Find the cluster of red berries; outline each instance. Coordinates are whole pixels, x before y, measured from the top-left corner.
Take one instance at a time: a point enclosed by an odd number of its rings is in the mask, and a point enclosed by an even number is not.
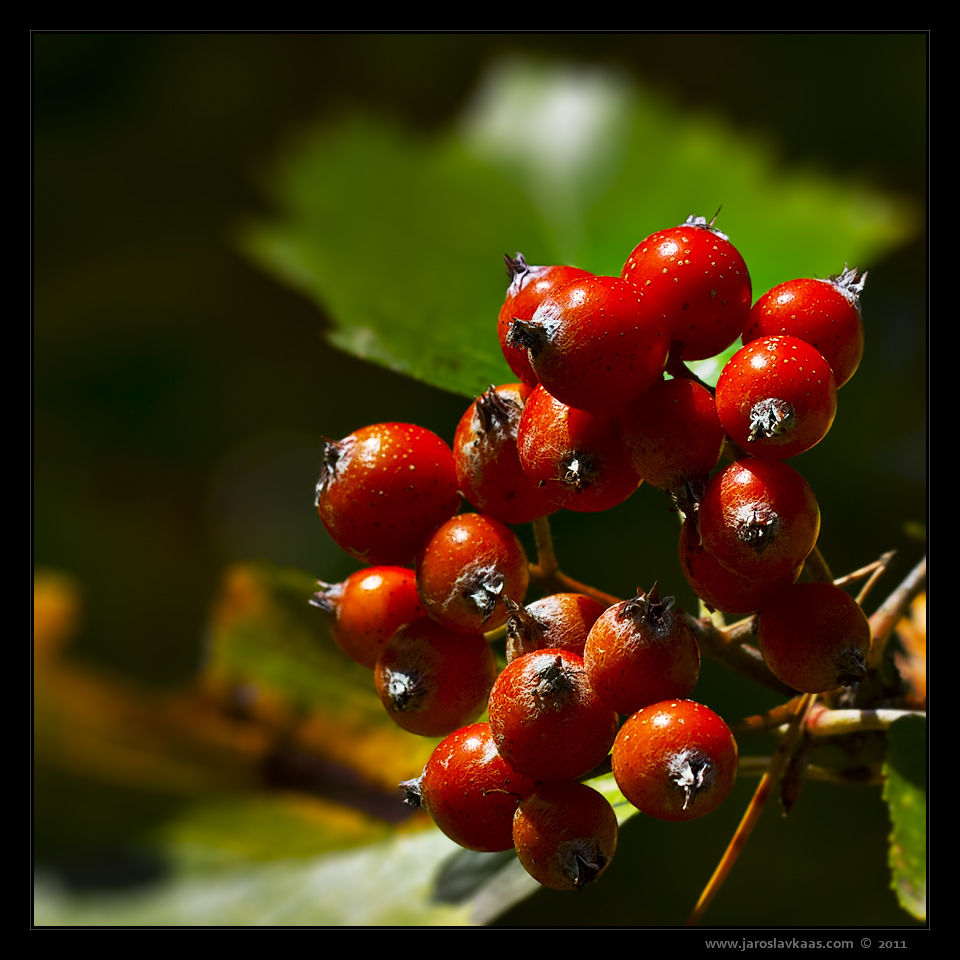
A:
[[[542,884],[560,889],[579,887],[603,873],[616,850],[617,820],[609,802],[581,781],[609,757],[623,796],[648,815],[678,821],[709,813],[728,795],[736,776],[737,746],[726,724],[708,708],[688,699],[699,677],[700,657],[694,633],[656,586],[612,607],[575,592],[550,595],[524,607],[531,571],[523,547],[507,525],[534,521],[561,509],[600,512],[624,501],[643,482],[668,491],[685,516],[679,545],[688,582],[708,606],[735,614],[759,612],[760,649],[773,674],[796,689],[817,693],[861,678],[871,631],[858,604],[833,585],[795,583],[818,537],[818,502],[800,474],[782,461],[818,444],[834,421],[837,389],[855,373],[864,347],[858,300],[865,276],[849,269],[831,280],[797,280],[775,287],[751,307],[751,281],[741,254],[710,222],[692,217],[680,227],[657,232],[636,246],[618,278],[599,276],[568,266],[530,266],[520,254],[505,259],[511,280],[497,325],[504,356],[520,382],[488,389],[462,416],[452,446],[414,424],[378,423],[325,446],[316,503],[325,527],[340,546],[367,566],[340,584],[322,584],[311,602],[333,615],[333,638],[348,656],[372,669],[383,706],[401,727],[419,735],[444,737],[419,777],[404,784],[409,802],[423,805],[446,834],[467,848],[488,851],[515,848],[522,863]],[[724,367],[714,393],[690,374],[684,362],[711,358],[740,338],[745,344]],[[505,666],[501,671],[490,640],[506,632]],[[714,474],[726,443],[735,461]],[[458,514],[463,498],[478,512]]]

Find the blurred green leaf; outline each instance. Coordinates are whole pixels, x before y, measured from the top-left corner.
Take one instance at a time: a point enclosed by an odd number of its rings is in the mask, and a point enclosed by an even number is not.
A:
[[[893,826],[890,838],[889,861],[892,874],[892,885],[903,908],[918,920],[926,920],[926,842],[927,728],[925,718],[910,716],[898,720],[889,730],[889,748],[884,770],[886,781],[884,792]]]
[[[323,926],[434,925],[460,926],[474,923],[472,903],[440,903],[432,900],[437,866],[457,848],[438,831],[425,831],[414,835],[397,834],[376,844],[315,858],[286,859],[264,864],[225,857],[218,866],[181,863],[162,886],[121,894],[88,894],[82,897],[72,896],[48,877],[41,877],[34,888],[35,925],[41,926],[88,925],[122,926],[193,925],[238,926],[311,925]]]
[[[611,74],[510,60],[494,66],[464,115],[457,139],[451,132],[419,140],[373,120],[357,120],[307,134],[293,146],[266,187],[278,210],[272,221],[248,227],[241,241],[251,257],[322,307],[332,323],[328,338],[341,349],[448,390],[474,397],[488,385],[512,379],[499,348],[494,326],[507,283],[499,260],[520,249],[531,263],[567,261],[599,273],[617,274],[633,246],[654,230],[683,222],[689,214],[710,216],[723,204],[718,226],[729,234],[749,265],[756,295],[791,277],[837,274],[845,263],[867,268],[922,230],[922,211],[863,182],[785,165],[771,144],[731,128],[713,116],[689,114]],[[718,371],[705,366],[700,374],[714,383]]]

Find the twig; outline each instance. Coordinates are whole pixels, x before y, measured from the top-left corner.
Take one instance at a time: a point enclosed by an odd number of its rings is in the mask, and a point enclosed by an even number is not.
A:
[[[926,556],[920,561],[869,619],[874,642],[868,657],[868,667],[876,669],[881,663],[885,646],[896,625],[903,616],[911,603],[926,587]]]
[[[782,739],[731,841],[685,925],[694,926],[699,922],[711,901],[722,885],[747,841],[777,781],[785,770],[794,746],[801,732],[806,716],[816,699],[817,694],[805,694],[800,700],[787,732]]]

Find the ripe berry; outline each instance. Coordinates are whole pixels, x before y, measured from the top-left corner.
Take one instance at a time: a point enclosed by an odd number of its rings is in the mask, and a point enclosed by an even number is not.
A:
[[[605,605],[585,595],[577,593],[559,593],[543,598],[523,608],[507,599],[507,604],[510,614],[507,624],[507,646],[506,651],[508,663],[526,653],[551,648],[568,650],[582,657],[589,630],[606,609]]]
[[[438,436],[419,426],[401,423],[385,423],[365,427],[337,442],[325,441],[322,468],[316,491],[316,504],[322,522],[336,543],[354,557],[368,564],[406,565],[435,529],[457,511],[461,502],[451,450]]]
[[[491,387],[474,402],[461,419],[454,439],[453,450],[460,492],[480,512],[510,524],[526,523],[556,510],[556,494],[549,488],[540,486],[527,476],[521,465],[517,449],[517,431],[524,404],[531,391],[530,387],[520,383]]]
[[[338,647],[356,662],[373,669],[383,647],[400,626],[425,616],[416,588],[415,574],[412,569],[390,566],[379,566],[357,571],[340,584],[317,583],[321,588],[309,602],[332,615],[331,634]]]
[[[501,348],[510,368],[521,381],[532,387],[538,383],[537,375],[532,369],[526,349],[520,345],[508,346],[507,337],[510,324],[515,319],[530,320],[542,300],[558,287],[574,279],[590,276],[588,272],[575,267],[562,265],[529,266],[519,251],[514,259],[505,254],[504,260],[511,280],[498,320],[498,335]]]
[[[672,491],[680,495],[688,487],[697,495],[701,493],[709,475],[719,460],[726,433],[717,416],[713,397],[709,390],[689,378],[661,380],[630,404],[622,415],[621,426],[624,451],[631,466],[647,482],[658,488]]]
[[[482,635],[458,633],[447,629],[429,618],[423,618],[399,628],[384,648],[375,667],[375,684],[384,707],[399,726],[412,733],[425,736],[445,736],[476,719],[482,714],[497,671],[496,659],[491,648]]]
[[[696,640],[688,625],[673,612],[674,597],[660,598],[657,584],[649,592],[611,607],[596,621],[588,637],[584,653],[584,660],[590,685],[601,700],[620,714],[631,714],[645,706],[672,697],[685,697],[691,693],[699,677],[700,657]]]
[[[755,340],[743,347],[727,362],[718,380],[716,394],[716,410],[727,435],[753,456],[783,460],[795,456],[813,447],[826,435],[833,423],[837,404],[835,379],[828,363],[814,347],[796,337],[786,336],[767,336]]]
[[[634,285],[618,278],[591,275],[565,284],[543,300],[530,320],[513,320],[508,335],[508,345],[526,347],[532,367],[543,387],[563,404],[595,413],[618,412],[624,405],[654,384],[663,373],[670,345],[668,337]]]
[[[615,853],[618,833],[617,819],[612,807],[602,794],[590,787],[575,781],[545,783],[521,802],[514,817],[513,841],[519,860],[530,875],[543,885],[556,890],[579,889],[600,877],[609,866]]]
[[[565,650],[550,649],[524,655],[512,661],[497,678],[489,697],[489,722],[498,750],[513,768],[541,780],[575,779],[586,774],[604,760],[616,735],[618,723],[617,713],[602,703],[590,687],[582,658]]]
[[[702,546],[696,520],[689,518],[683,522],[680,539],[679,554],[682,568],[689,584],[699,599],[709,608],[737,615],[744,615],[757,612],[771,593],[783,586],[795,582],[801,573],[802,564],[772,577],[762,570],[750,575],[738,574],[725,567],[708,551]]]
[[[536,788],[537,781],[513,770],[497,752],[487,723],[475,723],[453,732],[436,747],[419,778],[399,784],[407,793],[406,802],[412,806],[423,805],[443,833],[462,847],[483,852],[503,851],[513,848],[513,820],[518,804]]]
[[[528,399],[518,428],[518,451],[523,468],[534,481],[553,491],[564,508],[580,512],[593,512],[606,510],[622,502],[637,489],[642,480],[623,456],[619,420],[610,415],[594,414],[568,406],[552,396],[540,385]]]
[[[691,217],[683,225],[654,233],[638,244],[624,265],[621,277],[637,285],[645,303],[671,338],[683,344],[682,359],[690,361],[710,358],[725,350],[740,336],[749,313],[752,296],[750,277],[742,257],[726,236],[718,231],[702,217]]]
[[[631,716],[620,730],[612,751],[612,768],[619,788],[630,803],[648,815],[671,821],[691,820],[712,812],[728,795],[736,779],[738,760],[737,745],[728,727],[718,715],[705,706],[689,700],[667,700],[644,708]]]
[[[811,344],[825,358],[832,368],[838,390],[852,377],[860,363],[864,348],[864,331],[859,308],[859,296],[863,289],[867,275],[866,270],[858,279],[857,268],[845,268],[841,274],[825,279],[796,279],[778,285],[760,297],[750,312],[742,337],[745,345],[761,337],[772,335],[790,335]]]
[[[857,683],[866,676],[865,661],[871,645],[871,631],[869,622],[858,603],[841,589],[829,583],[803,583],[785,587],[773,594],[762,607],[758,620],[758,635],[760,650],[771,672],[790,687],[801,692],[818,693]]]
[[[763,460],[747,457],[729,465],[709,481],[698,514],[699,533],[704,547],[725,567],[743,576],[759,576],[768,582],[788,574],[803,562],[815,546],[820,526],[820,513],[814,493],[801,475],[787,464],[774,460]]]
[[[525,551],[514,533],[502,523],[485,515],[468,513],[453,517],[438,529],[418,555],[416,565],[417,588],[421,603],[429,616],[450,629],[471,633],[490,631],[506,622],[508,614],[504,601],[506,597],[522,603],[529,584],[529,568]]]

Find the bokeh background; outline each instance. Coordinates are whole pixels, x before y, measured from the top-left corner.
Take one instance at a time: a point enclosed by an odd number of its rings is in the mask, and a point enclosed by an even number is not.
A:
[[[365,295],[468,289],[492,330],[506,282],[500,257],[521,248],[534,263],[561,256],[593,270],[616,274],[633,244],[653,230],[724,205],[721,221],[754,272],[754,295],[790,276],[839,272],[834,218],[822,222],[829,263],[809,263],[812,225],[802,213],[856,195],[871,227],[845,226],[872,257],[864,304],[868,351],[858,376],[843,390],[832,434],[796,463],[817,493],[824,519],[820,547],[836,573],[898,550],[889,587],[924,553],[926,509],[926,347],[927,37],[921,34],[661,34],[447,35],[46,33],[33,35],[34,197],[34,551],[37,597],[35,840],[38,923],[462,923],[479,915],[428,903],[436,866],[450,851],[398,853],[430,832],[395,808],[373,742],[418,767],[355,703],[316,722],[322,691],[303,689],[229,633],[243,612],[271,610],[245,638],[270,645],[270,624],[323,646],[324,625],[298,608],[315,578],[336,582],[356,567],[331,544],[311,505],[322,440],[383,419],[418,422],[450,440],[470,391],[443,390],[334,348],[325,337]],[[788,820],[771,809],[709,917],[718,924],[909,924],[890,890],[884,841],[890,827],[879,791],[812,784]],[[674,827],[631,819],[603,889],[571,900],[544,890],[488,914],[501,924],[681,924],[725,844],[753,788],[746,783],[712,822]],[[657,578],[693,608],[675,556],[676,518],[644,489],[608,516],[558,516],[553,531],[565,570],[622,595]],[[557,84],[599,116],[596,136],[609,138],[619,116],[645,117],[656,135],[621,128],[621,151],[591,151],[572,172],[536,144],[552,144],[558,122],[536,104]],[[496,206],[447,204],[438,153],[455,148],[490,166],[517,195],[520,226],[494,223]],[[741,716],[777,701],[707,669],[697,696]],[[267,253],[270,238],[302,235],[321,216],[328,226],[317,263]],[[373,878],[413,858],[427,865],[416,896],[385,897]],[[640,155],[646,172],[625,218],[617,162]],[[443,246],[489,249],[488,260],[440,270]],[[367,904],[397,900],[394,913],[348,909],[333,893],[346,885]],[[311,668],[347,686],[367,682],[321,655]],[[291,885],[312,890],[296,909],[275,906]],[[297,179],[325,169],[315,194]],[[346,176],[322,165],[339,149]],[[797,272],[774,274],[797,248]],[[398,181],[391,150],[410,167]],[[458,336],[455,316],[436,336]],[[719,143],[731,148],[693,162]]]

